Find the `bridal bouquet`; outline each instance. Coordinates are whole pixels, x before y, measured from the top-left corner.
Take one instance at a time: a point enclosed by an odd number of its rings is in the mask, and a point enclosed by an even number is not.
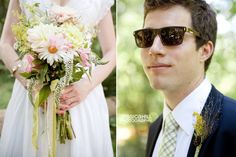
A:
[[[66,139],[71,139],[76,135],[74,135],[69,112],[68,111],[62,115],[55,114],[60,104],[60,95],[64,87],[72,83],[81,79],[85,73],[89,78],[91,70],[93,64],[103,64],[96,55],[92,53],[90,48],[95,32],[94,27],[82,24],[80,18],[77,17],[76,11],[71,8],[54,5],[46,10],[41,10],[39,2],[31,5],[25,4],[26,9],[25,14],[16,13],[19,22],[12,26],[12,30],[15,35],[16,41],[14,48],[19,53],[22,64],[25,70],[21,75],[29,80],[28,89],[29,93],[29,97],[34,108],[33,121],[33,131],[32,138],[34,146],[37,148],[37,144],[39,124],[39,110],[41,106],[44,109],[46,117],[46,132],[51,139],[50,145],[51,155],[55,156],[56,140],[57,139],[64,144]]]

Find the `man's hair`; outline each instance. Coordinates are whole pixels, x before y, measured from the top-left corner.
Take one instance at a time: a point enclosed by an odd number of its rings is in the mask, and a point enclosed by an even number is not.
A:
[[[203,45],[209,41],[212,41],[215,47],[217,32],[217,27],[216,14],[209,5],[203,0],[145,0],[144,5],[144,22],[148,13],[154,10],[159,9],[163,9],[171,7],[177,5],[179,5],[185,8],[190,11],[192,22],[192,28],[199,32],[201,37],[196,37],[196,41],[197,49],[198,49]],[[205,61],[205,62],[204,68],[206,72],[208,68],[212,58],[213,54],[209,57],[209,59]]]

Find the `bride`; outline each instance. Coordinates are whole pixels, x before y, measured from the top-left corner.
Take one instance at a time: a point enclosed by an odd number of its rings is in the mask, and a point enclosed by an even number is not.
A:
[[[106,65],[96,66],[92,72],[92,76],[90,80],[86,78],[70,85],[64,89],[62,94],[63,104],[58,112],[62,113],[69,109],[71,116],[72,124],[76,138],[63,144],[57,144],[57,157],[112,157],[113,153],[110,135],[109,124],[108,110],[101,83],[111,72],[115,66],[115,36],[110,8],[113,3],[113,0],[32,0],[10,0],[7,14],[1,38],[0,47],[0,57],[6,66],[16,79],[15,81],[11,98],[9,102],[5,116],[0,143],[0,156],[7,157],[44,157],[48,156],[48,146],[43,133],[39,134],[38,143],[39,147],[36,151],[32,144],[32,125],[33,107],[28,98],[26,87],[26,80],[19,75],[23,71],[19,65],[18,56],[13,47],[14,41],[14,37],[11,30],[11,25],[17,22],[15,17],[11,14],[13,10],[25,11],[23,3],[28,3],[39,2],[42,9],[46,9],[49,4],[54,4],[71,7],[77,10],[79,16],[84,24],[88,24],[97,25],[98,31],[97,35],[100,43],[103,54],[103,60],[108,62]],[[43,124],[39,124],[42,130]]]

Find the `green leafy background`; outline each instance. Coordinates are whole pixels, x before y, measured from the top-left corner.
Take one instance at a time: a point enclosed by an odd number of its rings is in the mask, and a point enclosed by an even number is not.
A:
[[[118,106],[117,110],[118,114],[117,123],[117,151],[119,157],[129,157],[133,156],[137,157],[141,157],[145,156],[145,148],[148,129],[148,125],[156,119],[162,110],[163,99],[161,93],[150,88],[149,83],[143,71],[140,58],[140,50],[135,45],[132,32],[142,27],[143,17],[143,0],[120,0],[117,6],[117,29],[118,35],[117,40],[118,64],[117,68],[118,72],[118,88],[117,92],[118,96]],[[217,18],[220,22],[216,49],[210,68],[207,73],[208,79],[222,92],[226,95],[231,97],[236,98],[236,50],[235,37],[236,15],[235,17],[236,9],[236,1],[234,0],[223,1],[217,0],[207,0],[217,10],[218,16]],[[134,122],[137,115],[140,121],[141,116],[149,118],[144,122]]]

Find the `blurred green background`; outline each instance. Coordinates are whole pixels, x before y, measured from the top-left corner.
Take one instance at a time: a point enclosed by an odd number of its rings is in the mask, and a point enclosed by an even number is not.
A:
[[[151,89],[148,81],[142,69],[140,57],[140,50],[135,45],[132,32],[142,27],[143,19],[143,0],[120,0],[117,5],[117,30],[118,34],[117,41],[118,63],[117,67],[118,75],[118,86],[117,90],[118,98],[118,105],[117,112],[118,110],[117,127],[117,151],[119,157],[141,157],[145,156],[145,148],[148,129],[148,125],[156,119],[162,110],[163,99],[161,93],[158,92]],[[226,95],[231,97],[236,98],[236,52],[235,36],[236,16],[235,17],[236,9],[236,0],[227,0],[223,1],[219,0],[208,0],[207,2],[211,4],[216,10],[218,15],[217,18],[219,26],[217,44],[215,52],[210,68],[207,73],[208,79],[222,92]]]
[[[9,72],[4,66],[0,57],[0,109],[4,109],[6,108],[11,95],[13,84],[15,79],[11,77]],[[104,92],[106,97],[112,97],[116,96],[116,70],[113,70],[113,71],[107,79],[102,83],[104,88]],[[1,34],[3,26],[9,1],[10,0],[0,0],[0,36]],[[110,125],[111,133],[113,148],[114,152],[116,152],[116,117],[117,116],[114,115],[110,116]],[[93,44],[93,49],[92,47],[93,52],[97,52],[101,57],[101,50],[98,42],[96,38]],[[114,25],[116,24],[116,3],[111,7],[113,17]]]

